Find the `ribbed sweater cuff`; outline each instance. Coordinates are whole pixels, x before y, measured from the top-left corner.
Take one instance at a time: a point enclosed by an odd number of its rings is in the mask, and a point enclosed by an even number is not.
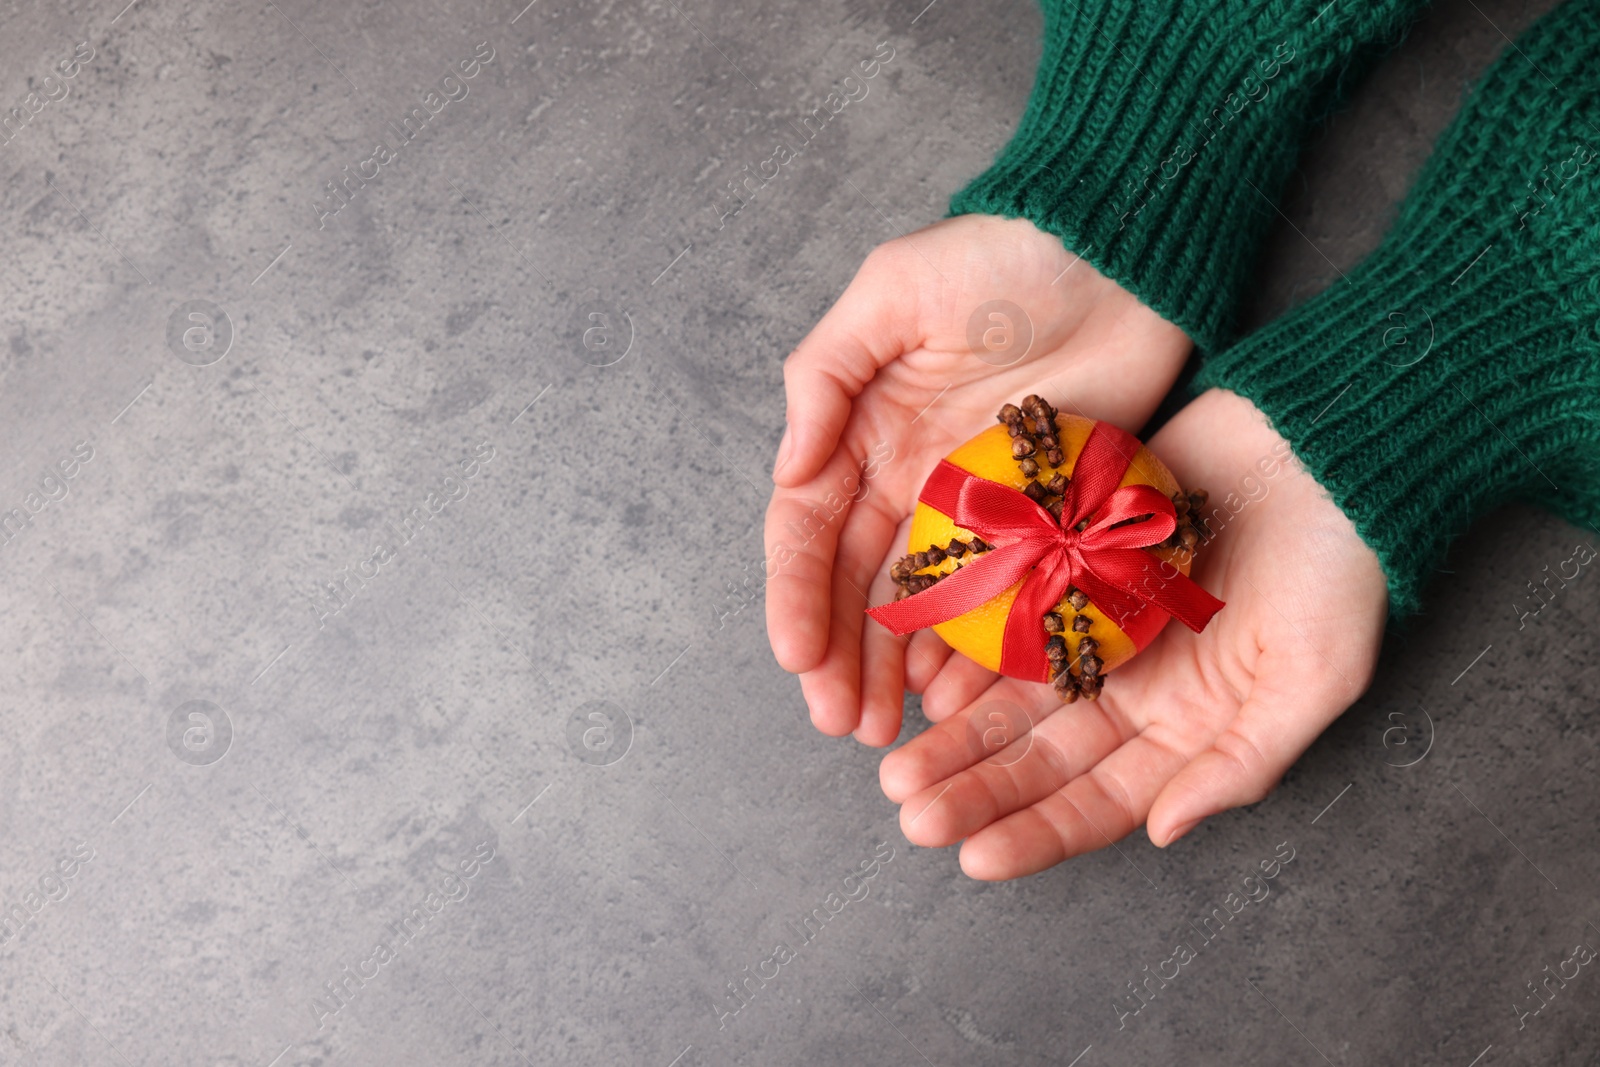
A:
[[[1188,333],[1202,351],[1214,350],[1230,337],[1237,300],[1310,125],[1334,104],[1356,66],[1398,36],[1422,0],[1264,0],[1156,3],[1121,0],[1041,0],[1044,17],[1043,51],[1032,95],[1014,137],[993,165],[952,199],[949,214],[982,213],[1029,219]]]
[[[1498,59],[1438,146],[1400,212],[1396,228],[1368,260],[1326,291],[1236,346],[1206,360],[1194,387],[1226,387],[1257,404],[1376,552],[1388,577],[1392,615],[1411,614],[1450,543],[1479,514],[1511,498],[1530,499],[1593,531],[1600,514],[1600,0],[1570,0]]]
[[[1423,589],[1451,543],[1478,515],[1516,496],[1539,499],[1580,522],[1594,521],[1593,471],[1587,479],[1571,467],[1595,442],[1595,425],[1573,409],[1576,392],[1600,393],[1592,352],[1578,356],[1576,340],[1522,314],[1518,282],[1508,285],[1480,263],[1487,292],[1471,287],[1483,304],[1437,303],[1437,293],[1399,272],[1366,270],[1203,366],[1194,388],[1222,387],[1242,395],[1264,412],[1312,476],[1327,489],[1380,559],[1389,584],[1392,616],[1417,612]],[[1504,334],[1491,341],[1470,336],[1495,320]],[[1572,495],[1587,480],[1589,490]]]

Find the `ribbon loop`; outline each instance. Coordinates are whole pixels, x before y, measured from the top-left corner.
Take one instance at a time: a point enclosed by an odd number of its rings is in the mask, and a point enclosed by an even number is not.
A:
[[[1090,524],[1082,533],[1082,543],[1097,548],[1140,548],[1161,543],[1176,529],[1176,515],[1171,501],[1150,485],[1131,485],[1117,489],[1090,519]],[[1131,517],[1142,515],[1149,516],[1143,520],[1121,525]]]
[[[1152,485],[1119,485],[1140,445],[1135,437],[1108,423],[1096,421],[1073,466],[1059,525],[1051,513],[1017,490],[974,475],[942,459],[925,484],[918,499],[994,546],[923,591],[899,601],[868,609],[868,614],[899,636],[956,618],[1022,582],[1007,620],[1002,642],[1001,672],[1010,676],[1048,680],[1049,670],[1040,618],[1056,606],[1074,584],[1142,650],[1170,615],[1198,633],[1224,604],[1176,569],[1142,550],[1165,541],[1177,527],[1174,504]]]

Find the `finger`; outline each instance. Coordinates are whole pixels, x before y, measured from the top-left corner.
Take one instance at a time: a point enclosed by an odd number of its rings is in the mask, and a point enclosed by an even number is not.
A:
[[[838,537],[832,575],[826,651],[817,667],[801,675],[802,688],[815,726],[830,737],[851,733],[860,724],[862,695],[863,626],[868,622],[865,612],[868,605],[867,587],[889,549],[899,524],[881,511],[873,499],[850,508]],[[901,664],[896,671],[896,684],[903,668]]]
[[[949,646],[930,628],[914,632],[907,647],[906,660],[906,689],[915,693],[922,694],[953,654]]]
[[[768,573],[766,613],[769,639],[778,663],[790,673],[802,673],[818,667],[828,646],[835,555],[840,532],[852,508],[851,497],[839,489],[855,482],[852,477],[860,468],[848,449],[840,449],[815,479],[800,488],[776,488],[766,511],[764,537]]]
[[[1001,676],[958,653],[949,658],[939,673],[928,685],[924,693],[924,713],[930,721],[941,722],[969,706],[996,683]]]
[[[859,742],[876,747],[884,747],[895,741],[900,732],[905,693],[906,655],[910,637],[896,635],[869,618],[862,623],[861,716],[853,735]],[[878,568],[865,603],[879,604],[892,602],[895,584],[889,573],[890,554]],[[909,516],[891,534],[890,545],[903,544]],[[852,536],[848,528],[843,536]]]
[[[1129,740],[1094,768],[1039,802],[1005,817],[968,837],[960,850],[962,871],[979,880],[1003,880],[1036,873],[1071,857],[1107,846],[1126,836],[1143,823],[1158,791],[1177,774],[1186,762],[1185,754],[1156,741],[1147,732]]]
[[[1266,680],[1259,679],[1232,723],[1161,791],[1151,808],[1148,829],[1152,843],[1164,847],[1191,831],[1203,818],[1262,800],[1306,749],[1349,706],[1351,689],[1347,686],[1306,687],[1305,678],[1316,675],[1319,664],[1305,664],[1297,669],[1266,672]]]
[[[1037,699],[1023,684],[1012,679],[1002,679],[987,686],[957,712],[942,719],[897,750],[886,755],[880,766],[880,784],[888,798],[896,804],[907,804],[916,794],[943,786],[948,780],[987,758],[999,756],[1013,743],[1032,742],[1028,735],[1051,716],[1060,712],[1062,706],[1052,697],[1048,703]],[[1019,748],[1007,757],[1014,759],[1023,749]]]
[[[871,253],[843,294],[784,362],[787,428],[774,466],[773,479],[781,486],[797,486],[812,478],[835,448],[850,411],[852,400],[882,367],[917,343],[913,334],[915,307],[891,263],[896,254],[886,248]]]
[[[904,803],[901,814],[901,829],[912,843],[927,847],[943,847],[968,837],[1003,818],[1047,798],[1106,758],[1124,739],[1116,725],[1094,703],[1084,702],[1056,711],[995,752],[993,735],[1005,736],[1007,724],[1003,715],[987,721],[982,702],[967,719],[963,738],[947,737],[918,754],[918,764],[900,772],[927,780],[964,760],[970,765],[927,786]]]

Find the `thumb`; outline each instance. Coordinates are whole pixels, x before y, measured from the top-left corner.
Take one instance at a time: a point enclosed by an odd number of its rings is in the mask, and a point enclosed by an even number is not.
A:
[[[893,257],[880,248],[870,255],[839,299],[793,351],[784,364],[787,425],[772,474],[776,483],[787,488],[801,485],[813,478],[834,451],[850,413],[852,401],[880,369],[915,345],[915,299],[908,299]]]

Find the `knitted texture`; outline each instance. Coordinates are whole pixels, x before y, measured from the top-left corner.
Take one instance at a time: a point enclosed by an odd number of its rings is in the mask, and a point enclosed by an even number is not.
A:
[[[1203,366],[1194,388],[1224,387],[1250,399],[1264,412],[1378,555],[1388,579],[1392,613],[1402,616],[1418,609],[1420,590],[1442,560],[1448,544],[1480,513],[1514,497],[1542,503],[1574,523],[1592,528],[1600,519],[1600,0],[1571,0],[1538,23],[1492,65],[1424,167],[1383,244],[1365,262],[1327,290]]]
[[[1358,68],[1399,35],[1423,0],[1041,0],[1044,18],[1043,52],[1029,103],[1011,142],[988,170],[951,199],[949,214],[982,213],[1029,219],[1185,331],[1203,352],[1214,350],[1230,339],[1239,292],[1246,284],[1278,198],[1312,123],[1336,103]]]

